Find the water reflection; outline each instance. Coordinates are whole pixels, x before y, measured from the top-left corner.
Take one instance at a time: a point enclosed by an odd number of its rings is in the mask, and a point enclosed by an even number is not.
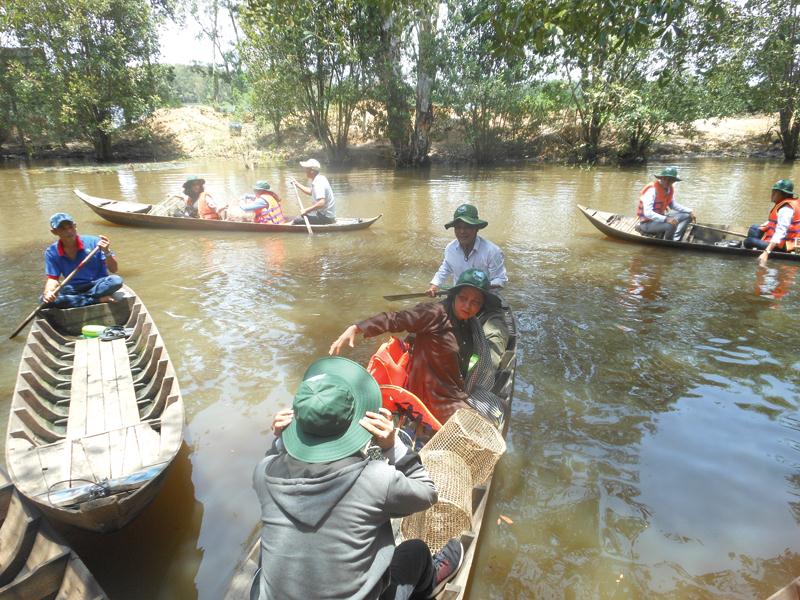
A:
[[[789,293],[794,283],[799,267],[795,265],[771,265],[756,269],[755,290],[755,295],[774,300],[771,304],[771,308],[776,308],[783,297]]]

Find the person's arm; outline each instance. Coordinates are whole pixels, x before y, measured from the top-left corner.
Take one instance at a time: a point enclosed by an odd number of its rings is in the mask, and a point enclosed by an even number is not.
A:
[[[48,303],[53,302],[57,296],[54,292],[59,284],[59,279],[48,276],[45,285],[42,296],[44,301]]]
[[[500,288],[504,287],[508,280],[508,278],[504,262],[504,256],[502,250],[497,247],[491,249],[488,263],[490,286]]]
[[[668,218],[664,215],[654,212],[654,205],[656,194],[655,188],[649,188],[642,198],[643,210],[643,215],[644,217],[653,221],[660,222],[668,221]]]
[[[325,204],[325,200],[324,198],[306,207],[300,214],[301,216],[317,210],[322,208]]]
[[[107,269],[110,273],[117,273],[118,269],[118,263],[116,259],[116,254],[111,250],[110,241],[105,235],[99,235],[99,240],[98,245],[101,249]]]
[[[686,207],[680,204],[675,200],[673,195],[673,199],[670,206],[674,211],[689,213],[693,221],[695,220],[694,210],[692,208]]]
[[[307,195],[311,195],[311,188],[304,185],[299,182],[294,178],[290,178],[289,181],[290,185],[294,185],[297,189],[301,191]]]
[[[53,302],[57,296],[53,291],[58,287],[61,274],[58,266],[53,256],[51,255],[50,248],[46,249],[44,254],[45,264],[45,272],[47,277],[42,296],[44,301],[48,303]]]
[[[345,346],[354,347],[357,334],[362,333],[367,338],[389,332],[395,333],[405,331],[416,333],[427,330],[434,327],[438,319],[446,317],[446,313],[440,313],[436,307],[436,303],[418,305],[410,309],[397,312],[385,312],[350,326],[334,341],[329,350],[329,354],[338,355]]]
[[[240,204],[239,208],[244,211],[254,211],[260,208],[264,208],[268,206],[268,204],[266,200],[262,198],[256,198],[253,202],[246,204]]]
[[[781,244],[785,238],[792,219],[794,212],[791,206],[785,206],[778,211],[777,220],[775,231],[767,247],[759,256],[759,264],[764,265],[767,263],[769,255],[777,245]]]

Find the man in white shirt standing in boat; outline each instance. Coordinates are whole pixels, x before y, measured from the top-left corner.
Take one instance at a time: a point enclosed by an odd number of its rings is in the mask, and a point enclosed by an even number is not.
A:
[[[676,167],[665,167],[660,173],[655,175],[656,180],[648,184],[641,190],[638,205],[637,215],[640,221],[638,227],[641,232],[647,234],[663,234],[663,239],[668,240],[680,241],[690,221],[694,222],[695,218],[693,209],[682,206],[674,200],[674,183],[680,181]]]
[[[452,286],[464,272],[470,269],[478,269],[488,274],[490,288],[503,288],[508,281],[502,250],[492,242],[478,235],[478,231],[486,227],[488,222],[479,218],[477,207],[470,204],[462,204],[455,210],[452,221],[445,224],[445,229],[454,228],[455,239],[446,246],[442,263],[431,281],[427,294],[433,298],[438,294],[443,284],[449,282]],[[485,336],[490,345],[493,365],[497,368],[501,357],[505,350],[509,334],[502,309],[494,311],[482,311],[477,317],[483,326]]]
[[[293,224],[300,225],[304,224],[304,215],[308,220],[309,224],[314,225],[331,224],[335,222],[335,200],[332,188],[327,178],[320,173],[321,165],[315,158],[299,162],[305,170],[306,177],[311,186],[306,186],[297,182],[294,178],[290,178],[290,183],[305,194],[311,196],[312,204],[304,208],[298,217],[294,219]]]

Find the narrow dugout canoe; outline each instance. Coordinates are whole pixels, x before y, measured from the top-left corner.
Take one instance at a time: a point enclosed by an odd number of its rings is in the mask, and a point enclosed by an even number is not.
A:
[[[182,229],[232,231],[271,232],[289,232],[307,234],[306,224],[297,225],[287,224],[273,224],[202,219],[198,218],[175,217],[150,213],[156,205],[142,203],[118,201],[94,197],[75,188],[74,193],[99,216],[113,223],[139,227]],[[340,232],[366,229],[378,220],[382,215],[369,218],[337,218],[335,223],[326,225],[311,225],[312,230],[316,233]]]
[[[469,531],[464,531],[460,538],[465,551],[462,566],[454,577],[435,598],[439,600],[463,600],[469,585],[479,537],[485,520],[490,497],[493,475],[488,478],[485,484],[474,487],[472,494],[472,525]],[[515,320],[511,311],[507,308],[506,321],[509,326],[509,339],[506,350],[500,362],[493,391],[507,402],[501,430],[505,439],[509,427],[515,380],[517,335]],[[258,538],[251,547],[247,557],[235,572],[224,600],[250,600],[259,565],[260,541]],[[397,542],[402,541],[398,536]]]
[[[184,409],[177,378],[160,335],[147,310],[131,289],[125,286],[115,295],[117,302],[70,309],[43,309],[34,321],[23,352],[11,405],[6,444],[6,462],[11,478],[20,493],[37,505],[47,516],[64,523],[92,531],[113,531],[126,525],[156,496],[168,467],[182,444]],[[81,328],[87,324],[126,326],[131,336],[110,341],[80,338]]]
[[[38,510],[21,498],[4,471],[0,468],[0,599],[11,599],[63,598],[73,600],[107,600],[108,597],[75,552],[71,550],[47,522]]]
[[[633,216],[627,216],[601,211],[579,205],[578,208],[595,227],[610,237],[622,240],[683,250],[692,250],[757,258],[761,250],[744,248],[734,243],[743,241],[742,237],[725,232],[731,230],[729,226],[706,224],[689,225],[682,241],[667,240],[642,234],[635,230],[639,220]],[[800,261],[800,254],[781,252],[772,252],[769,260]]]

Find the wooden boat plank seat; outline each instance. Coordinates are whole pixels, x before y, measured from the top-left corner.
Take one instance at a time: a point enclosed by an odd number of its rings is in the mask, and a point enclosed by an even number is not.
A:
[[[14,492],[13,486],[7,486],[2,489],[3,503],[8,509],[0,525],[0,587],[7,585],[20,573],[34,544],[38,527],[39,516],[33,513],[20,499]]]
[[[71,553],[68,548],[59,546],[38,535],[36,543],[28,558],[28,564],[23,572],[9,585],[14,587],[10,592],[9,598],[29,599],[53,597],[60,589],[66,568],[71,559]],[[5,597],[2,587],[0,589],[0,598]],[[58,549],[58,554],[53,552]]]

